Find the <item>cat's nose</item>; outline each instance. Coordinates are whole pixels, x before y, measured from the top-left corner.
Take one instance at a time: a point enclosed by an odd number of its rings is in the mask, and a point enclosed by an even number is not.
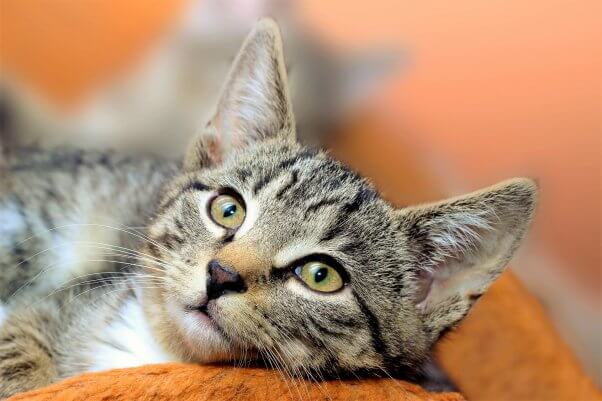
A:
[[[214,259],[209,262],[208,267],[208,275],[209,277],[207,287],[207,294],[208,300],[216,299],[228,292],[236,292],[241,293],[246,291],[246,286],[241,276],[234,270],[226,266],[221,265],[219,261]]]

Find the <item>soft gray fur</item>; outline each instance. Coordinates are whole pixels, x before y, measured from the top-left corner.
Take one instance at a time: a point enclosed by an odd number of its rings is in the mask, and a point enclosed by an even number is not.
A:
[[[0,278],[0,302],[8,302],[9,298],[32,293],[44,295],[75,275],[108,270],[106,263],[88,261],[92,259],[107,259],[103,255],[111,250],[102,244],[117,244],[136,249],[140,239],[119,229],[130,227],[142,227],[147,224],[155,209],[161,186],[177,172],[177,164],[156,159],[143,159],[127,155],[108,152],[80,151],[64,149],[51,152],[32,147],[15,150],[8,162],[8,174],[3,179],[0,195],[0,264],[2,271]],[[123,262],[123,258],[117,258],[116,262]]]
[[[51,246],[57,234],[46,230],[66,222],[93,223],[114,227],[143,226],[141,235],[131,227],[121,231],[99,226],[90,234],[80,225],[74,237],[90,235],[92,243],[138,248],[136,263],[144,267],[63,290],[35,302],[20,301],[0,330],[0,397],[35,387],[100,366],[92,349],[118,349],[126,355],[131,351],[109,335],[109,329],[122,321],[130,308],[141,308],[159,350],[173,360],[201,362],[236,359],[262,359],[295,375],[314,376],[365,372],[414,374],[428,358],[433,343],[466,315],[474,302],[501,272],[527,230],[536,202],[536,186],[528,179],[513,179],[473,194],[423,206],[397,209],[383,200],[369,182],[323,152],[297,144],[279,33],[273,21],[261,21],[243,45],[225,85],[215,117],[192,143],[181,171],[172,180],[176,167],[167,163],[99,155],[21,157],[9,163],[8,184],[0,202],[0,216],[10,223],[0,237],[4,296],[62,254],[60,250],[16,268],[13,263]],[[292,273],[297,261],[316,255],[329,258],[343,268],[345,287],[331,294],[310,290]],[[227,230],[214,224],[208,214],[209,201],[224,190],[237,194],[246,206],[245,221],[237,230]],[[216,260],[239,278],[239,287],[212,298],[208,293],[208,264]],[[89,270],[86,259],[98,259],[95,247],[84,244],[72,248],[82,253],[77,265],[59,266],[61,280]],[[124,256],[124,248],[110,248],[117,256]],[[114,266],[92,264],[97,272]],[[198,323],[201,314],[213,323]],[[33,234],[35,240],[21,242]]]

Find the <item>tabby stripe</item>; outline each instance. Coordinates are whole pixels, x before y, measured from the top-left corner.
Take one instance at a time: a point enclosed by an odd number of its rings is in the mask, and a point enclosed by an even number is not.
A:
[[[339,233],[342,229],[342,221],[337,219],[335,223],[333,225],[322,237],[319,242],[327,242],[333,240]]]
[[[163,242],[166,247],[171,250],[175,250],[174,249],[176,245],[174,243],[181,245],[185,242],[183,238],[176,234],[172,233],[166,233],[160,241]]]
[[[340,251],[346,254],[351,254],[358,250],[358,249],[362,249],[365,248],[365,244],[362,242],[354,239],[344,244],[340,249]]]
[[[40,208],[40,217],[44,226],[49,229],[55,227],[54,221],[53,220],[49,213],[47,208],[47,204],[43,204],[45,205]]]
[[[16,358],[23,355],[22,354],[22,353],[18,351],[11,351],[13,352],[3,353],[2,356],[3,360],[5,361]]]
[[[310,159],[314,157],[318,154],[318,151],[311,149],[305,149],[292,157],[281,162],[277,167],[278,170],[286,169],[295,165],[300,161]]]
[[[251,176],[252,174],[251,170],[247,168],[243,168],[245,169],[241,169],[237,170],[236,174],[239,179],[244,182],[245,182],[247,178]]]
[[[342,199],[338,198],[328,198],[312,204],[307,207],[304,213],[306,219],[310,213],[314,212],[321,208],[334,205],[338,205],[342,203],[343,201]]]
[[[284,186],[280,189],[276,195],[276,198],[279,199],[292,187],[298,182],[298,172],[297,170],[293,170],[291,174],[291,178],[289,182]]]
[[[178,193],[167,200],[160,206],[160,211],[164,211],[173,205],[173,204],[179,197],[188,192],[199,191],[207,191],[212,189],[206,185],[198,181],[194,181],[189,183],[181,189]]]
[[[0,338],[0,344],[8,344],[13,342],[16,338],[17,337],[13,334],[9,334],[2,338]]]
[[[326,327],[322,325],[317,321],[315,320],[313,316],[309,315],[308,316],[308,317],[313,326],[320,332],[325,335],[327,335],[337,337],[347,334],[347,332],[345,331],[335,331],[331,329],[333,328]]]
[[[21,362],[6,366],[2,366],[1,372],[2,376],[8,379],[13,379],[17,377],[27,375],[29,372],[37,367],[36,363],[32,361],[25,362]]]
[[[340,163],[330,159],[325,159],[322,163],[318,168],[322,174],[324,178],[328,177],[329,178],[326,182],[321,182],[320,185],[325,188],[325,190],[333,191],[343,186],[344,183],[353,181],[355,174],[352,172],[345,169],[341,169]]]
[[[280,172],[296,165],[299,161],[309,159],[314,157],[319,153],[315,150],[311,149],[307,149],[302,151],[290,158],[283,161],[276,166],[276,168],[271,170],[256,183],[253,189],[254,194],[257,195],[257,193],[274,179],[280,176]]]
[[[49,347],[36,335],[31,335],[29,338],[34,344],[37,347],[48,356],[52,358],[52,353]]]
[[[377,318],[374,314],[369,308],[366,304],[362,297],[358,295],[354,290],[352,293],[363,314],[365,315],[368,321],[368,327],[370,331],[372,340],[372,344],[374,351],[381,355],[385,361],[387,359],[387,354],[388,354],[386,345],[381,335],[380,323]]]
[[[352,202],[345,205],[342,212],[348,215],[358,210],[365,204],[374,201],[377,197],[377,192],[370,188],[363,188],[357,193]]]
[[[148,250],[151,255],[152,256],[157,257],[161,256],[161,253],[159,247],[153,242],[147,242],[147,244]]]
[[[256,183],[253,188],[253,192],[256,196],[261,189],[262,189],[275,178],[277,177],[273,170],[271,170],[265,175],[257,182]]]
[[[377,193],[371,188],[364,187],[357,192],[352,201],[344,205],[338,213],[338,217],[335,224],[328,230],[320,240],[320,242],[327,242],[335,238],[343,228],[342,225],[348,219],[349,215],[359,210],[364,205],[375,200],[377,197]]]
[[[206,191],[210,189],[208,186],[198,181],[194,181],[189,183],[181,190],[181,193],[192,191]]]
[[[358,321],[354,318],[333,317],[328,318],[338,325],[341,326],[348,328],[353,328],[357,327],[358,323]]]

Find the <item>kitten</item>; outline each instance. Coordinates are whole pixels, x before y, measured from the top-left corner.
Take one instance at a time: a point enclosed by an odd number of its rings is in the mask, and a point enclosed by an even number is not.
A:
[[[336,54],[310,35],[292,16],[292,2],[277,3],[272,1],[260,0],[242,3],[238,0],[222,1],[195,0],[187,7],[182,20],[168,32],[137,66],[126,75],[85,97],[82,103],[65,112],[46,102],[19,81],[5,79],[1,103],[12,113],[13,124],[21,144],[35,143],[48,147],[67,144],[81,148],[133,150],[181,157],[190,137],[195,134],[200,122],[209,121],[224,78],[244,36],[248,31],[243,28],[256,20],[255,16],[265,10],[274,10],[285,23],[287,38],[286,53],[290,94],[296,111],[298,133],[305,143],[317,144],[324,143],[323,138],[314,135],[339,122],[387,76],[395,70],[397,58],[393,51],[373,49],[353,54]],[[245,10],[243,14],[233,13],[233,10]]]
[[[506,265],[528,228],[536,203],[536,186],[529,179],[513,179],[468,195],[426,205],[397,209],[383,200],[369,182],[324,153],[297,143],[279,31],[272,20],[262,20],[244,42],[229,74],[214,117],[192,143],[181,166],[158,160],[143,160],[102,153],[49,154],[26,149],[9,163],[6,186],[0,201],[0,251],[4,299],[26,279],[52,264],[54,268],[39,290],[41,295],[69,276],[114,269],[111,265],[98,266],[100,260],[129,263],[135,267],[120,273],[103,273],[30,302],[21,297],[0,329],[0,396],[4,397],[84,372],[170,361],[209,362],[235,360],[260,360],[298,376],[386,373],[411,376],[420,370],[437,338],[460,321]],[[130,226],[149,226],[143,233]]]

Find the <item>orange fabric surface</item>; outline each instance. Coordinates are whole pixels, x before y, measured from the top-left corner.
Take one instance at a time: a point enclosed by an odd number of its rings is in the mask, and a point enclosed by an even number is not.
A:
[[[152,365],[139,368],[116,370],[76,377],[48,387],[12,397],[9,401],[49,401],[53,400],[70,401],[143,401],[147,400],[160,401],[223,401],[308,400],[407,401],[463,401],[463,397],[456,393],[430,393],[413,384],[388,379],[366,380],[360,384],[356,381],[349,382],[341,381],[324,382],[319,385],[305,382],[293,384],[274,371],[250,368],[232,368],[228,369],[212,366],[202,366],[178,364]]]

